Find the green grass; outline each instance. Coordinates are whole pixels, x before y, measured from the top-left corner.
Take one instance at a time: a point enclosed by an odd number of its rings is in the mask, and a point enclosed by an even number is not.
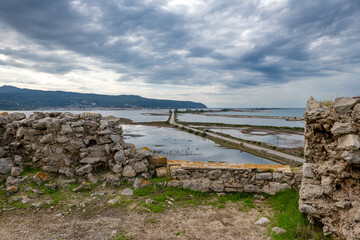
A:
[[[114,237],[109,240],[131,240],[134,239],[122,233],[117,233]]]
[[[298,199],[299,201],[299,191],[291,189],[279,192],[273,196],[267,198],[274,211],[274,216],[271,220],[271,225],[270,229],[275,226],[288,230],[285,234],[276,235],[272,235],[272,239],[276,240],[293,239],[303,239],[301,240],[311,239],[315,240],[326,239],[323,235],[322,230],[320,227],[312,225],[310,223],[303,215],[299,210]]]
[[[139,197],[151,198],[156,202],[148,205],[144,203],[141,205],[149,209],[153,212],[160,212],[164,210],[168,207],[167,201],[171,199],[174,204],[178,204],[183,206],[196,205],[203,204],[207,202],[211,195],[207,193],[204,193],[187,189],[183,189],[170,187],[159,186],[152,183],[148,186],[144,188],[138,190],[134,190],[134,196]]]

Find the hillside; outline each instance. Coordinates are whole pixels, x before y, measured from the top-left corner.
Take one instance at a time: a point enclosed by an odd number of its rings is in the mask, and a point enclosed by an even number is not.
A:
[[[135,95],[120,95],[114,96],[110,95],[88,94],[59,91],[45,91],[28,89],[24,89],[6,85],[0,87],[0,109],[5,110],[11,110],[28,109],[30,110],[44,108],[206,108],[205,104],[188,101],[162,100],[145,98]]]

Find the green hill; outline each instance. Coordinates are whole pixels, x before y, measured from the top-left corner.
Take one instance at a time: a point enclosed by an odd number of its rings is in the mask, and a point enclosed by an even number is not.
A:
[[[27,109],[31,110],[49,108],[127,108],[206,108],[205,104],[188,101],[160,100],[145,98],[135,95],[120,95],[114,96],[110,95],[88,94],[59,91],[47,91],[24,89],[6,85],[0,87],[0,109],[5,110],[14,110]]]

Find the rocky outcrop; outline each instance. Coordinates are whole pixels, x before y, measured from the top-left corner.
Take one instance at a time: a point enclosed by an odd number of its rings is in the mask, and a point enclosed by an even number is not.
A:
[[[25,166],[40,167],[43,171],[48,172],[63,174],[69,177],[76,176],[87,177],[90,173],[99,169],[107,169],[114,172],[117,176],[125,178],[133,178],[137,177],[148,178],[156,173],[155,168],[166,165],[166,158],[162,158],[155,155],[148,148],[136,149],[134,145],[124,142],[119,119],[115,117],[103,117],[99,114],[86,113],[78,114],[53,112],[53,113],[35,112],[27,118],[21,113],[14,113],[10,114],[4,113],[0,115],[0,181],[5,180],[10,174],[17,177]]]
[[[360,239],[360,129],[360,97],[356,98],[338,98],[333,102],[331,106],[327,107],[311,98],[308,102],[307,106],[307,110],[304,114],[304,118],[306,122],[305,131],[305,162],[303,166],[303,178],[300,193],[299,207],[301,211],[316,219],[324,224],[324,234],[334,234],[342,238],[349,239]]]

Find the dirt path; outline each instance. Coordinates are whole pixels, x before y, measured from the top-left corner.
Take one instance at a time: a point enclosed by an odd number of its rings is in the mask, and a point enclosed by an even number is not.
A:
[[[84,211],[74,212],[69,215],[64,216],[56,210],[46,209],[41,209],[37,213],[33,213],[34,210],[17,210],[14,212],[7,212],[0,215],[0,239],[5,240],[21,240],[26,239],[31,240],[46,239],[111,239],[117,233],[129,237],[119,239],[147,239],[151,240],[182,239],[222,239],[226,240],[241,239],[270,239],[266,234],[267,226],[254,225],[255,221],[266,214],[266,209],[261,213],[256,209],[252,209],[248,212],[242,212],[237,209],[237,205],[232,203],[227,203],[225,208],[216,208],[207,205],[194,207],[176,207],[168,209],[161,213],[154,213],[132,209],[116,208],[105,207],[97,208],[96,212],[90,207]]]

